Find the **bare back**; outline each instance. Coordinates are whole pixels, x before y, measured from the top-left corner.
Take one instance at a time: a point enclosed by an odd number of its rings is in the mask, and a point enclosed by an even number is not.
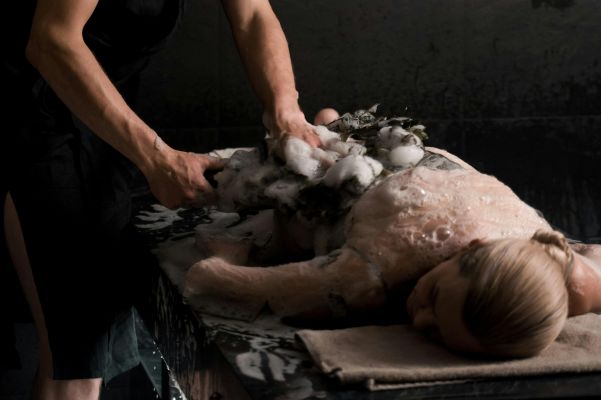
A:
[[[393,284],[417,278],[442,261],[458,251],[475,239],[494,239],[508,237],[528,238],[538,229],[549,228],[548,223],[531,207],[519,199],[513,191],[495,178],[472,169],[461,169],[445,170],[417,167],[393,175],[364,194],[353,207],[347,218],[346,246],[352,248],[380,267],[386,282]]]

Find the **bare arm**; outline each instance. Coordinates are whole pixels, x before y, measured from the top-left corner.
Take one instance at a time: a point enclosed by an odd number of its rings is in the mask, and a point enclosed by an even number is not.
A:
[[[327,256],[317,257],[311,260],[271,267],[248,267],[232,265],[222,259],[213,257],[195,264],[187,271],[184,293],[191,305],[200,311],[243,319],[254,319],[266,304],[276,314],[282,317],[313,318],[342,317],[351,314],[375,309],[385,304],[386,298],[383,285],[378,271],[351,249],[344,248]]]
[[[173,207],[195,200],[199,192],[210,192],[211,188],[203,177],[204,170],[211,167],[217,167],[221,164],[207,157],[175,151],[164,144],[157,150],[156,133],[133,112],[107,76],[83,39],[83,28],[97,6],[98,0],[38,0],[26,53],[27,58],[49,84],[67,107],[95,133],[138,166],[146,176],[156,197],[167,206]]]
[[[316,147],[320,142],[307,122],[298,104],[298,93],[296,89],[288,45],[280,24],[271,7],[268,0],[222,0],[238,49],[253,87],[265,110],[264,122],[271,133],[278,137],[286,133],[299,137]]]

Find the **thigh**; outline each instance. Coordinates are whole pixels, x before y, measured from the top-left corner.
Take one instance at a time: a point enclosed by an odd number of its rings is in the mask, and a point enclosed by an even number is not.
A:
[[[3,317],[0,320],[0,370],[7,368],[18,368],[20,364],[15,344],[14,327],[15,316],[14,313],[15,304],[20,302],[20,294],[18,281],[13,268],[11,268],[11,263],[4,231],[4,208],[6,193],[4,182],[0,181],[0,219],[2,222],[0,225],[0,309]]]
[[[5,217],[4,212],[9,183],[10,159],[11,136],[14,129],[11,125],[11,119],[7,118],[11,110],[0,106],[3,123],[0,127],[0,133],[4,139],[0,147],[0,312],[2,316],[0,320],[0,370],[7,368],[20,368],[20,361],[17,353],[14,326],[14,322],[29,318],[28,311],[19,282],[11,261],[5,234]],[[4,78],[0,82],[5,83]]]

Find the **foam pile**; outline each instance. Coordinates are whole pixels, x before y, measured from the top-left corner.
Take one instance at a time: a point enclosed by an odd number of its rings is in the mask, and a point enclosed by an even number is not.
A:
[[[388,118],[375,116],[377,105],[369,109],[345,114],[326,126],[315,126],[314,131],[320,138],[323,146],[316,149],[298,138],[288,138],[283,144],[266,137],[266,147],[281,149],[279,153],[265,149],[240,150],[231,155],[225,169],[216,176],[220,198],[219,210],[241,212],[256,209],[276,208],[288,212],[298,212],[307,219],[322,218],[333,218],[345,212],[362,193],[390,173],[414,166],[425,156],[422,139],[426,137],[423,125],[413,124],[409,118]]]

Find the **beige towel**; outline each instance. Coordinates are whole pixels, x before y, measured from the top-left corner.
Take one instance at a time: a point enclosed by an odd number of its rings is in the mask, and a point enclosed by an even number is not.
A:
[[[379,390],[452,383],[490,378],[551,374],[557,373],[601,371],[601,315],[588,314],[569,319],[563,331],[555,342],[540,354],[532,358],[500,361],[480,360],[465,358],[451,353],[416,332],[409,325],[371,326],[329,331],[301,330],[297,334],[309,351],[316,365],[325,373],[336,377],[343,383],[363,383],[371,390]]]

